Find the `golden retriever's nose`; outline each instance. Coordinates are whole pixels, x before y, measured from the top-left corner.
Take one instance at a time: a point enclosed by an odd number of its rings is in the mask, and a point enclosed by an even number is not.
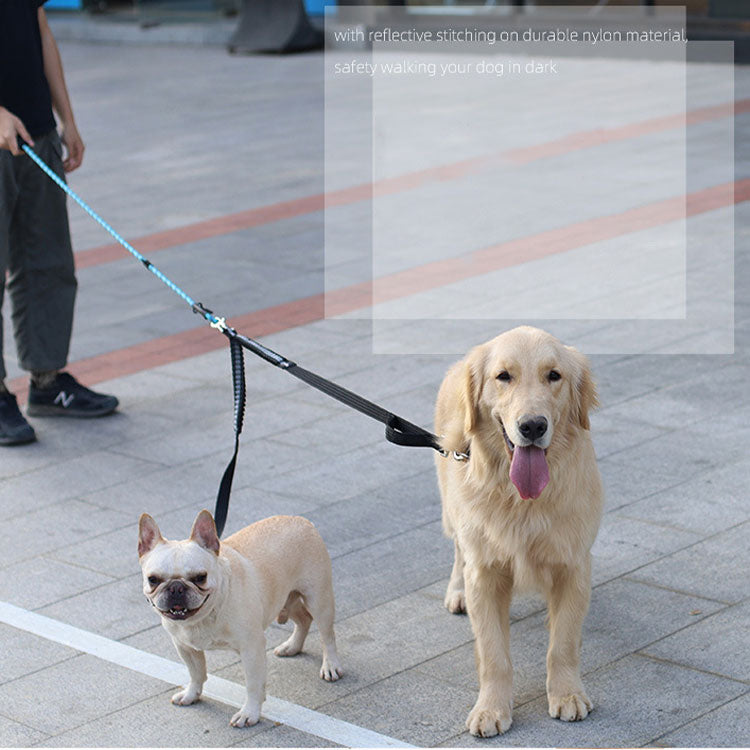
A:
[[[548,427],[548,423],[546,418],[542,416],[531,416],[525,415],[519,420],[518,429],[521,435],[532,443],[543,436],[546,432]]]

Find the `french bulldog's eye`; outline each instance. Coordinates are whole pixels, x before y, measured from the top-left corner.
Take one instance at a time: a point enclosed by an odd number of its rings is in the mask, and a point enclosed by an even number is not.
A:
[[[198,585],[202,585],[206,583],[207,577],[207,573],[199,573],[191,578],[192,582]]]
[[[504,370],[498,374],[497,379],[504,382],[508,382],[512,379],[510,374],[508,371]]]
[[[150,586],[155,587],[159,585],[162,581],[162,579],[156,576],[148,576],[147,580]]]
[[[559,381],[561,379],[561,375],[557,370],[553,369],[549,372],[548,376],[548,380],[551,382]]]

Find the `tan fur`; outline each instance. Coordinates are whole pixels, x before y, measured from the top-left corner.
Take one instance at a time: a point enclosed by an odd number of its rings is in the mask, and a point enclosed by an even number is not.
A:
[[[520,326],[476,348],[448,371],[437,398],[435,426],[446,450],[471,453],[467,463],[437,456],[436,461],[443,506],[443,526],[455,544],[455,561],[444,603],[451,612],[468,611],[475,636],[480,689],[478,699],[467,720],[467,728],[474,735],[493,736],[510,728],[512,708],[512,672],[509,641],[509,607],[513,590],[531,589],[544,593],[549,607],[550,640],[547,658],[547,690],[550,715],[567,721],[585,718],[592,705],[579,678],[580,633],[590,597],[590,551],[600,523],[603,493],[589,430],[589,411],[598,404],[587,358],[540,329]],[[523,500],[509,478],[511,452],[502,434],[501,423],[516,446],[521,440],[517,425],[521,415],[543,415],[548,420],[551,439],[545,452],[551,480],[538,498]],[[510,383],[496,379],[501,370],[513,375]],[[551,382],[548,375],[553,368],[563,376],[558,382]]]
[[[199,699],[206,676],[204,650],[226,648],[239,652],[245,673],[247,696],[245,704],[230,720],[231,725],[241,727],[257,723],[265,695],[265,630],[276,617],[281,624],[291,618],[295,625],[292,635],[273,651],[278,656],[293,656],[301,651],[313,618],[317,621],[323,647],[323,661],[319,676],[328,681],[335,681],[343,674],[337,655],[333,625],[335,610],[330,557],[322,539],[312,523],[297,516],[275,516],[245,527],[220,543],[211,514],[204,510],[196,518],[190,538],[179,542],[164,539],[152,518],[144,513],[139,523],[139,553],[143,574],[143,592],[162,615],[162,622],[190,672],[190,684],[171,698],[174,704],[187,705]],[[183,619],[173,619],[170,586],[187,590],[183,597],[191,614]],[[195,576],[205,573],[203,580]]]

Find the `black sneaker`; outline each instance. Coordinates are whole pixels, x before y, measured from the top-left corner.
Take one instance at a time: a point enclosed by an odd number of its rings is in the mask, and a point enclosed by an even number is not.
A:
[[[33,442],[36,438],[35,432],[23,416],[18,407],[16,397],[8,392],[2,392],[0,396],[0,445],[15,445]]]
[[[26,411],[29,416],[62,416],[84,418],[104,416],[113,412],[118,406],[118,399],[114,396],[96,393],[82,385],[71,375],[67,373],[58,373],[52,385],[44,390],[30,384],[28,403]]]

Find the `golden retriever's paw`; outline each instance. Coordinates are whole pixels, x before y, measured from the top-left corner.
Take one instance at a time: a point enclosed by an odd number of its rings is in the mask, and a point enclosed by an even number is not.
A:
[[[505,733],[511,727],[512,719],[510,709],[494,709],[476,705],[470,713],[466,721],[466,727],[472,735],[486,738]]]
[[[558,718],[564,721],[579,721],[585,719],[594,706],[583,690],[581,691],[560,697],[556,696],[548,696],[549,713],[552,718]]]
[[[446,593],[444,600],[444,606],[453,614],[466,614],[466,602],[464,590],[459,590],[449,589]]]

